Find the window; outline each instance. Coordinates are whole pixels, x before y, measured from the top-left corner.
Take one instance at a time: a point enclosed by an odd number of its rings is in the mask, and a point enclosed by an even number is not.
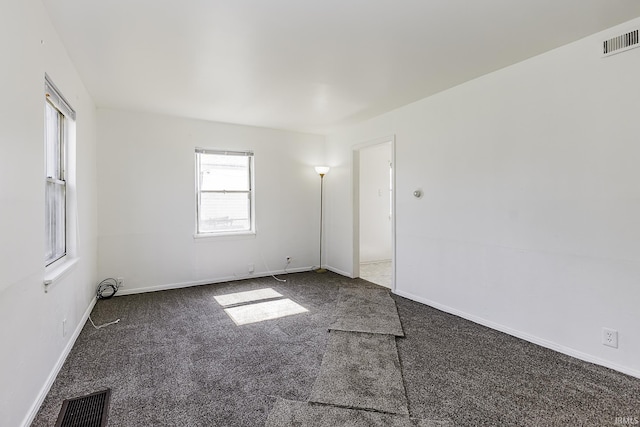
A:
[[[47,76],[45,76],[45,265],[49,265],[65,256],[67,252],[67,187],[66,170],[67,128],[68,120],[75,120],[75,113]]]
[[[253,152],[246,151],[240,152],[213,150],[197,148],[196,152],[197,234],[227,234],[249,232],[254,232],[253,207],[254,203],[253,180]]]

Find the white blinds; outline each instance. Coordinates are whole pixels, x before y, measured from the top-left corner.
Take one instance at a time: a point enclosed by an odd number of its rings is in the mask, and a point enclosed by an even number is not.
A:
[[[225,155],[233,156],[231,155],[240,156],[252,156],[254,155],[253,151],[233,151],[219,150],[200,148],[195,148],[195,152],[199,154]]]

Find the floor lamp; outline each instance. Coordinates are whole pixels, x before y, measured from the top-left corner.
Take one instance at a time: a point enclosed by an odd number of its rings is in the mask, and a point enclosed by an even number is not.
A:
[[[326,166],[316,166],[315,171],[320,175],[321,181],[320,204],[320,252],[319,250],[320,261],[318,269],[317,268],[316,273],[324,273],[328,270],[322,268],[322,251],[323,229],[323,184],[324,176],[328,173],[330,168]]]

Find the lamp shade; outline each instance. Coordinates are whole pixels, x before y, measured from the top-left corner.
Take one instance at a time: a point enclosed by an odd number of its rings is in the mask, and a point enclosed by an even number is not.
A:
[[[319,175],[324,175],[328,173],[330,169],[330,167],[326,166],[317,166],[316,165],[315,170]]]

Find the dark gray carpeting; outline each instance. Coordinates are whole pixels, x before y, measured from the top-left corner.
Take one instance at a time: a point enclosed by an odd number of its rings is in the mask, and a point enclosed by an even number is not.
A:
[[[401,323],[397,313],[396,304],[390,296],[388,290],[383,288],[377,289],[350,288],[345,287],[339,290],[339,296],[335,311],[334,322],[329,326],[329,330],[336,330],[382,334],[386,334],[398,336],[404,336]]]
[[[34,421],[33,426],[53,426],[63,400],[108,388],[112,389],[108,426],[263,426],[276,400],[274,396],[297,401],[306,401],[317,378],[329,335],[326,328],[331,322],[340,286],[378,288],[362,280],[352,280],[333,274],[300,273],[288,275],[286,284],[267,278],[99,300],[91,316],[97,324],[120,318],[120,323],[97,331],[87,323]],[[450,421],[450,425],[473,426],[615,426],[615,417],[640,417],[640,380],[608,369],[574,359],[394,295],[405,336],[396,342],[411,416],[418,419]],[[213,297],[231,293],[270,288],[306,308],[308,312],[237,327]]]
[[[612,370],[567,356],[398,296],[392,296],[396,300],[406,336],[397,342],[411,415],[416,418],[449,419],[459,426],[616,426],[616,417],[634,416],[640,418],[640,380]]]
[[[331,331],[327,350],[324,356],[318,377],[312,389],[309,402],[329,404],[351,408],[366,409],[389,413],[408,415],[407,403],[396,346],[395,337],[390,335],[359,333],[340,331]]]
[[[321,405],[304,402],[296,402],[282,399],[278,399],[268,417],[265,427],[286,427],[295,426],[316,427],[335,426],[364,427],[445,427],[451,425],[447,422],[441,422],[425,420],[416,420],[406,416],[352,409]]]

